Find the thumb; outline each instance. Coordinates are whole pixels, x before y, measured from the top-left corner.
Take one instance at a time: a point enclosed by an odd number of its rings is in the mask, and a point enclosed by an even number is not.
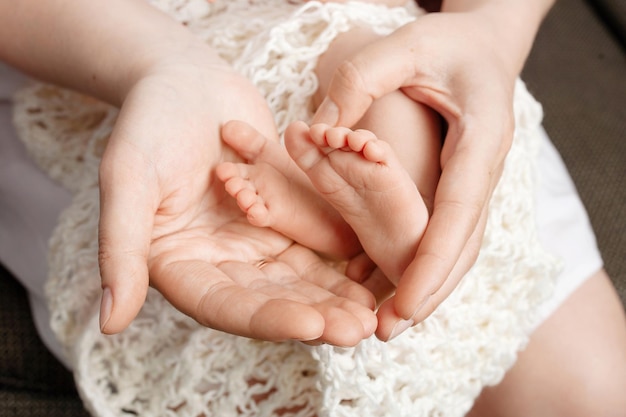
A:
[[[329,85],[326,96],[317,110],[311,124],[321,123],[351,127],[362,118],[374,100],[400,88],[406,82],[415,75],[413,64],[414,58],[410,49],[406,48],[395,42],[395,33],[368,45],[339,65],[335,71]]]
[[[144,303],[149,283],[147,262],[154,217],[154,211],[152,200],[149,196],[147,182],[142,178],[137,178],[139,169],[125,169],[119,166],[113,168],[104,158],[100,170],[100,209],[99,232],[99,264],[103,291],[100,309],[100,327],[102,332],[108,334],[118,333],[124,330],[136,316]]]

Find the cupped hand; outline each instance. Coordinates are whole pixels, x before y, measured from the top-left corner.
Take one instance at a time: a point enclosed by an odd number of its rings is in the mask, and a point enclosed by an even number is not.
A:
[[[351,126],[361,117],[374,100],[399,88],[408,96],[435,109],[447,122],[447,131],[440,159],[442,172],[436,192],[432,216],[414,259],[397,283],[395,294],[381,305],[378,312],[379,324],[377,336],[386,340],[427,317],[450,293],[475,261],[484,230],[489,200],[501,174],[504,160],[512,140],[514,125],[512,104],[514,85],[519,68],[509,61],[505,45],[499,45],[498,28],[491,16],[480,12],[435,13],[424,16],[365,48],[338,67],[327,94],[313,121]],[[388,284],[369,282],[368,288],[389,288]],[[385,280],[384,276],[377,272],[370,280]]]
[[[104,333],[119,333],[132,321],[143,304],[149,284],[159,290],[175,307],[204,325],[238,335],[267,340],[293,339],[342,345],[352,345],[373,333],[376,327],[372,295],[365,289],[327,266],[313,253],[272,230],[252,227],[214,176],[216,163],[235,156],[222,147],[219,128],[229,119],[245,120],[269,138],[277,138],[272,117],[263,99],[251,84],[201,46],[197,53],[189,50],[155,65],[135,83],[125,98],[100,166],[101,214],[99,229],[99,258],[102,281],[101,328]]]

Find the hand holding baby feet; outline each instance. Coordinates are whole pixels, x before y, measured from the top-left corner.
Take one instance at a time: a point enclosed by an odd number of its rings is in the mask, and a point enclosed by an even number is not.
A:
[[[266,138],[248,124],[238,121],[232,121],[225,124],[222,130],[223,140],[248,162],[240,163],[225,162],[217,166],[217,175],[225,184],[226,191],[233,196],[251,224],[260,227],[269,227],[307,247],[332,257],[341,258],[349,258],[362,251],[356,235],[335,209],[319,196],[307,177],[291,158],[284,147],[277,142]]]
[[[366,252],[392,282],[397,283],[402,274],[413,258],[428,220],[428,211],[414,181],[403,167],[388,144],[367,130],[355,130],[318,124],[309,128],[304,122],[295,122],[288,127],[285,134],[285,142],[288,152],[296,163],[306,174],[313,185],[321,194],[344,218],[353,228]]]

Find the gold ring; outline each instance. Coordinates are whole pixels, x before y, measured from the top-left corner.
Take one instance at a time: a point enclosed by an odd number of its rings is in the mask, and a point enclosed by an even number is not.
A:
[[[268,260],[266,259],[262,259],[253,265],[259,269],[261,269],[266,265],[268,264]]]

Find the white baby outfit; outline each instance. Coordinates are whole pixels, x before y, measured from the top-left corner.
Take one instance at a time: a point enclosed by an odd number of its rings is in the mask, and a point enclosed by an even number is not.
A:
[[[144,415],[149,416],[464,416],[483,387],[499,382],[534,329],[582,281],[602,266],[583,208],[561,162],[541,128],[542,109],[519,80],[515,95],[516,133],[501,180],[492,198],[490,215],[479,259],[457,288],[432,316],[387,344],[371,338],[354,348],[308,347],[295,342],[271,343],[246,339],[205,328],[173,308],[157,291],[151,289],[139,316],[122,335],[104,336],[98,330],[100,285],[97,261],[98,163],[117,114],[116,108],[55,86],[34,83],[15,94],[15,126],[31,157],[43,171],[72,193],[72,201],[61,215],[49,245],[49,275],[46,291],[53,330],[63,351],[63,360],[73,369],[81,397],[94,416]],[[212,4],[202,0],[157,0],[152,3],[186,25],[257,86],[268,101],[281,134],[290,121],[311,119],[310,100],[318,85],[313,71],[317,60],[337,34],[362,24],[383,35],[417,18],[420,11],[358,3],[338,4],[302,3],[279,0],[219,0]],[[582,244],[580,257],[571,247],[574,236]],[[554,197],[550,187],[560,190],[559,197]],[[557,280],[566,273],[574,279]]]

